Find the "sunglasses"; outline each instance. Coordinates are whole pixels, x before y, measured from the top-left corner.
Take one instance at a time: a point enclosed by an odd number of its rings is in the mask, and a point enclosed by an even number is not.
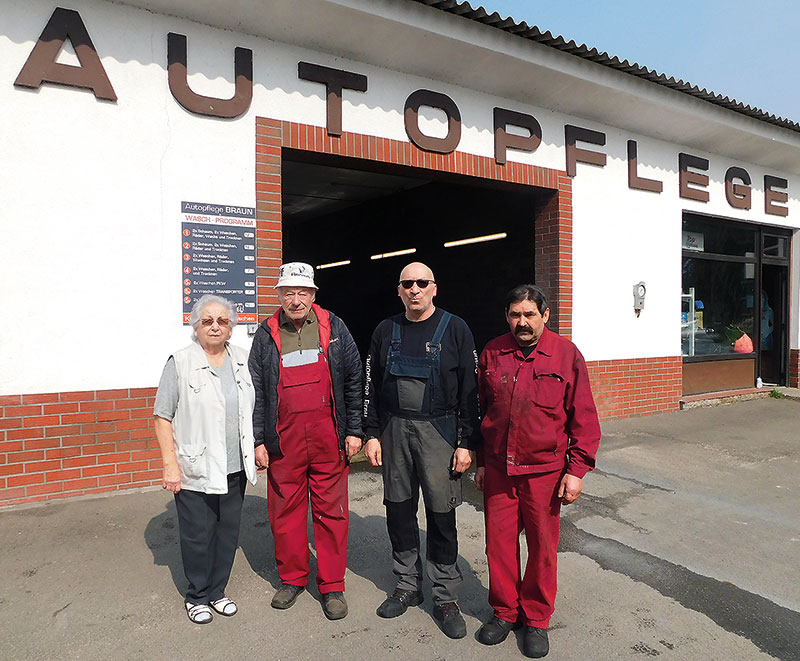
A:
[[[415,282],[420,289],[425,289],[431,284],[435,284],[435,280],[423,279],[404,279],[406,280],[401,280],[399,284],[405,289],[408,290],[412,288]]]
[[[221,327],[227,327],[230,323],[230,319],[222,317],[217,319],[211,318],[203,318],[200,322],[202,326],[207,327],[211,326],[216,322]]]

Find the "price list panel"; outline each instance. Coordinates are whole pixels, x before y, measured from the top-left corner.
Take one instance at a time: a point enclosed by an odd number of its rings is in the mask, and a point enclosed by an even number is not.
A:
[[[257,323],[256,283],[255,208],[211,203],[181,202],[182,220],[182,282],[183,322],[188,323],[192,306],[203,294],[216,294],[231,300],[236,307],[240,323]]]

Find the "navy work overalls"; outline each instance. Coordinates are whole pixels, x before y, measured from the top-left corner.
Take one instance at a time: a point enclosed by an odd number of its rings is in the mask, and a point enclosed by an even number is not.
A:
[[[387,525],[392,546],[393,569],[398,578],[398,587],[409,590],[419,590],[422,577],[422,563],[419,552],[419,532],[417,519],[418,491],[422,490],[427,516],[427,572],[433,583],[433,599],[438,603],[456,600],[456,590],[462,579],[456,563],[457,545],[455,526],[455,509],[462,501],[461,482],[451,469],[455,448],[459,442],[456,411],[434,414],[435,405],[441,384],[440,364],[442,339],[452,315],[444,311],[423,356],[409,356],[402,353],[402,326],[393,321],[391,344],[387,352],[381,398],[391,412],[381,434],[384,482],[384,500],[387,511]],[[393,381],[396,385],[396,397],[391,386]]]

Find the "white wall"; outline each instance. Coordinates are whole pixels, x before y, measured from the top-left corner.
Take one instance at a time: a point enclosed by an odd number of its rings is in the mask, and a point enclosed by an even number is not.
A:
[[[679,321],[681,209],[690,209],[758,222],[800,227],[800,179],[778,172],[768,173],[788,178],[793,196],[788,220],[763,216],[762,169],[704,153],[711,162],[710,204],[682,201],[677,194],[677,155],[681,147],[467,89],[161,15],[91,0],[78,0],[68,6],[80,12],[118,97],[118,103],[98,102],[90,92],[44,84],[37,92],[11,86],[54,8],[50,2],[33,0],[5,9],[0,37],[0,100],[5,121],[0,137],[0,290],[7,315],[0,337],[0,394],[153,386],[167,355],[188,342],[188,330],[181,325],[180,271],[180,200],[254,206],[254,134],[257,115],[323,126],[325,111],[322,86],[297,79],[297,62],[301,60],[357,71],[370,77],[368,93],[344,92],[343,130],[406,141],[401,108],[408,94],[421,86],[449,94],[459,106],[464,123],[459,150],[492,157],[492,107],[498,105],[533,114],[543,126],[544,142],[534,154],[509,153],[509,159],[564,170],[563,125],[568,122],[607,133],[608,165],[602,169],[580,164],[574,183],[574,338],[588,359],[679,355]],[[232,94],[233,48],[238,45],[254,50],[254,98],[248,113],[232,121],[195,116],[182,109],[169,93],[166,70],[166,33],[187,34],[190,84],[197,93],[226,98]],[[722,177],[730,165],[746,166],[754,181],[753,211],[732,210],[725,201]],[[630,138],[639,140],[640,174],[664,180],[663,194],[628,191],[624,146]],[[632,285],[641,279],[648,284],[646,309],[637,320],[632,311]],[[424,129],[433,134],[442,131],[432,111]],[[237,329],[234,342],[248,345],[244,329]]]

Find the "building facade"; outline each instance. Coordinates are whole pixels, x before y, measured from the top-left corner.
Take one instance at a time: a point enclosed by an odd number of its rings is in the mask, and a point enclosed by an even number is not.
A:
[[[285,0],[189,4],[171,0],[133,0],[125,4],[80,0],[67,7],[39,0],[7,8],[0,37],[0,76],[3,108],[0,266],[4,307],[14,315],[0,336],[0,505],[159,484],[161,459],[151,426],[154,387],[167,356],[190,341],[183,314],[205,286],[240,299],[243,319],[232,341],[248,347],[253,325],[275,310],[274,283],[281,260],[304,260],[318,266],[319,302],[343,316],[363,348],[375,323],[400,307],[394,292],[400,267],[413,258],[430,263],[436,273],[440,304],[468,320],[480,345],[503,330],[502,295],[524,280],[541,284],[553,298],[551,328],[573,338],[587,359],[601,415],[608,418],[675,410],[684,395],[769,384],[798,385],[798,232],[800,225],[800,125],[451,0]]]

